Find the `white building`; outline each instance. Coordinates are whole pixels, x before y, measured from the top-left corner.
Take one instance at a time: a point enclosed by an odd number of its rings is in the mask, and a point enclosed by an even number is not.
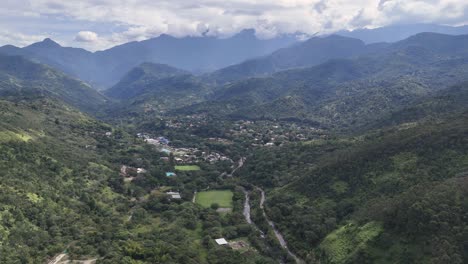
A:
[[[219,245],[226,245],[229,243],[223,238],[218,238],[220,239],[215,239],[216,243]]]
[[[178,192],[166,192],[167,195],[170,195],[172,199],[181,199],[180,193]]]

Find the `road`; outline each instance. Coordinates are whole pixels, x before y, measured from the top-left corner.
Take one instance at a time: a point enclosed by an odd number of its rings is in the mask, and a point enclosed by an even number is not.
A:
[[[56,264],[60,262],[66,255],[65,253],[60,253],[62,254],[57,255],[55,258],[48,262],[48,264]]]
[[[197,191],[194,191],[194,194],[192,199],[192,203],[195,203],[196,201],[196,199]]]
[[[237,170],[241,168],[244,164],[246,160],[246,157],[241,157],[239,161],[238,162],[238,166],[232,170],[232,171],[228,176],[232,177]]]
[[[271,221],[267,215],[265,210],[264,207],[264,203],[266,199],[265,193],[263,189],[256,187],[261,193],[260,208],[262,211],[263,215],[268,223],[272,228],[277,239],[281,246],[282,247],[286,250],[289,255],[294,258],[297,264],[299,264],[306,263],[291,251],[289,249],[287,246],[287,242],[285,240],[283,236],[276,227],[273,221]]]
[[[244,205],[243,214],[248,224],[252,224],[252,222],[250,212],[250,201],[249,194],[244,188],[243,191],[245,195],[245,200]]]

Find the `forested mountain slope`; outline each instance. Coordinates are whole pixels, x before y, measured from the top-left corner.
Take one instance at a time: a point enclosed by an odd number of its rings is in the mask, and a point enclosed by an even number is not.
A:
[[[464,82],[442,90],[434,92],[429,95],[419,99],[409,106],[399,109],[379,120],[369,124],[370,126],[366,129],[372,129],[405,124],[411,124],[415,122],[420,122],[428,120],[436,120],[445,118],[462,113],[467,110],[468,94],[468,83]]]
[[[108,163],[100,157],[95,149],[99,142],[106,138],[104,134],[111,128],[67,107],[58,101],[44,98],[13,103],[6,101],[0,101],[0,154],[1,158],[0,227],[0,263],[43,263],[49,257],[68,248],[73,241],[76,254],[95,254],[96,249],[90,250],[91,243],[87,242],[94,232],[100,230],[101,236],[110,231],[108,223],[112,222],[116,226],[120,225],[118,213],[114,211],[117,201],[124,202],[120,195],[111,191],[108,186],[112,173]],[[107,223],[103,226],[102,215],[106,215]]]
[[[192,188],[200,188],[197,183],[203,184],[209,180],[214,182],[219,174],[214,165],[203,165],[204,173],[186,175],[179,171],[180,184],[177,179],[168,179],[163,172],[173,169],[173,165],[161,161],[162,154],[149,145],[120,129],[114,128],[79,112],[55,99],[44,97],[39,99],[23,98],[14,102],[0,100],[0,263],[46,263],[53,257],[63,252],[69,260],[96,260],[100,263],[223,263],[275,263],[269,254],[249,248],[245,255],[225,247],[215,247],[214,238],[225,236],[231,238],[253,234],[254,230],[244,223],[239,209],[242,198],[237,196],[233,199],[237,207],[235,213],[226,217],[209,208],[203,208],[191,202]],[[121,169],[122,165],[146,168],[146,175],[139,175],[135,181],[125,181]],[[171,189],[170,185],[177,186],[184,197],[180,200],[171,200],[163,191]],[[184,183],[192,187],[184,189]]]
[[[108,111],[110,118],[121,116],[139,116],[145,113],[160,113],[190,105],[204,101],[208,95],[212,93],[213,87],[205,83],[195,76],[185,71],[165,65],[158,64],[144,63],[130,71],[121,81],[111,88],[105,91],[106,96],[119,100],[119,102],[109,106]]]
[[[353,38],[334,35],[323,37],[314,37],[302,42],[276,51],[267,56],[259,58],[252,59],[242,63],[224,68],[204,76],[207,81],[213,81],[222,84],[229,82],[233,82],[250,77],[258,77],[267,76],[276,72],[289,69],[314,66],[333,59],[344,59],[367,55],[382,54],[389,52],[417,46],[430,51],[443,55],[448,55],[456,56],[458,53],[466,55],[466,35],[459,35],[455,36],[432,33],[422,33],[408,37],[393,44],[385,43],[366,44],[361,40]]]
[[[177,69],[167,65],[148,63],[144,63],[134,68],[130,71],[114,86],[106,90],[104,94],[117,99],[130,99],[152,91],[159,93],[158,81],[169,78],[182,75],[189,75],[189,73],[183,70]]]
[[[236,82],[217,89],[210,99],[214,101],[223,101],[234,106],[227,115],[238,118],[299,119],[319,122],[326,126],[347,127],[370,122],[394,110],[430,93],[466,80],[466,74],[468,53],[467,46],[468,36],[450,36],[428,33],[424,33],[394,44],[380,52],[353,59],[332,60],[313,67],[280,72],[266,78],[252,78]],[[213,105],[208,102],[190,108],[189,111],[200,112],[209,112]]]
[[[107,99],[88,85],[76,79],[70,77],[47,66],[33,62],[19,56],[0,56],[0,96],[6,98],[18,99],[23,97],[28,98],[34,98],[42,96],[49,96],[63,101],[71,105],[84,111],[91,112],[97,111],[106,104]]]
[[[308,67],[320,64],[332,59],[337,59],[348,58],[377,51],[386,45],[374,45],[366,46],[361,40],[333,35],[325,37],[314,37],[300,43],[284,48],[278,50],[264,57],[252,59],[242,63],[224,68],[207,75],[206,78],[209,81],[214,81],[220,84],[231,82],[250,77],[268,75],[279,71],[293,68]]]
[[[468,160],[467,146],[468,118],[465,105],[465,112],[440,119],[395,127],[353,138],[334,140],[322,140],[270,149],[263,149],[252,155],[242,173],[251,182],[269,188],[268,212],[286,237],[290,247],[312,263],[318,261],[325,263],[390,263],[401,262],[424,263],[464,263],[468,260],[467,241],[468,193],[466,193]]]

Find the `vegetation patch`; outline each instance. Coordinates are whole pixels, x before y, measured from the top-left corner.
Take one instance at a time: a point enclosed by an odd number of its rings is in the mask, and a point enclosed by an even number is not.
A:
[[[37,203],[43,200],[43,198],[34,193],[27,193],[26,195],[29,201],[31,201],[33,203]]]
[[[0,142],[20,141],[27,142],[33,138],[29,135],[25,133],[17,133],[10,131],[0,131]]]
[[[180,171],[196,171],[200,170],[200,167],[197,165],[178,165],[180,166],[175,166],[175,170]]]
[[[343,181],[336,181],[332,186],[333,191],[337,194],[339,195],[343,194],[347,192],[349,188],[347,183]]]
[[[206,208],[211,207],[212,204],[217,204],[220,206],[218,207],[227,208],[232,208],[233,206],[232,200],[233,194],[233,192],[229,190],[217,190],[213,191],[210,191],[198,192],[196,198],[196,203]]]
[[[348,259],[349,259],[360,250],[367,246],[367,243],[379,235],[383,230],[382,224],[378,222],[370,222],[362,226],[358,226],[352,223],[341,227],[327,236],[320,245],[320,249],[324,251],[331,263],[344,263]]]

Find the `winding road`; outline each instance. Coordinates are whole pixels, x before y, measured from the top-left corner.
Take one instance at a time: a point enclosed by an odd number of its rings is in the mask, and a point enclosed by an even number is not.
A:
[[[297,264],[301,264],[306,263],[301,259],[288,248],[287,243],[283,236],[276,227],[273,221],[271,221],[267,215],[265,210],[264,207],[264,203],[266,199],[266,196],[264,190],[258,187],[255,188],[261,192],[260,208],[262,211],[264,217],[273,230],[276,237],[281,246],[282,247],[283,247],[292,258],[294,258]],[[250,204],[249,207],[250,209]],[[245,207],[244,210],[245,212]]]
[[[264,203],[266,199],[264,190],[256,186],[255,188],[261,192],[260,208],[262,211],[264,217],[273,230],[276,237],[281,247],[285,249],[290,256],[295,259],[296,264],[301,264],[306,263],[291,251],[289,249],[285,240],[283,236],[276,227],[273,221],[270,220],[267,215],[264,208]],[[242,188],[243,192],[244,192],[245,198],[243,213],[245,219],[247,223],[253,226],[256,230],[260,231],[263,238],[265,235],[257,226],[251,219],[251,214],[250,199],[249,192]],[[235,172],[243,166],[247,158],[243,157],[238,161],[238,166],[233,169],[230,174],[224,173],[220,175],[221,178],[226,175],[229,177],[233,176]]]
[[[228,176],[232,177],[237,170],[241,168],[244,164],[245,160],[246,162],[246,157],[241,157],[239,161],[238,162],[238,166],[232,170],[232,171]]]
[[[243,191],[245,195],[245,200],[244,205],[243,214],[245,218],[247,223],[249,224],[253,224],[252,219],[251,221],[250,208],[250,201],[249,194],[244,188]]]

